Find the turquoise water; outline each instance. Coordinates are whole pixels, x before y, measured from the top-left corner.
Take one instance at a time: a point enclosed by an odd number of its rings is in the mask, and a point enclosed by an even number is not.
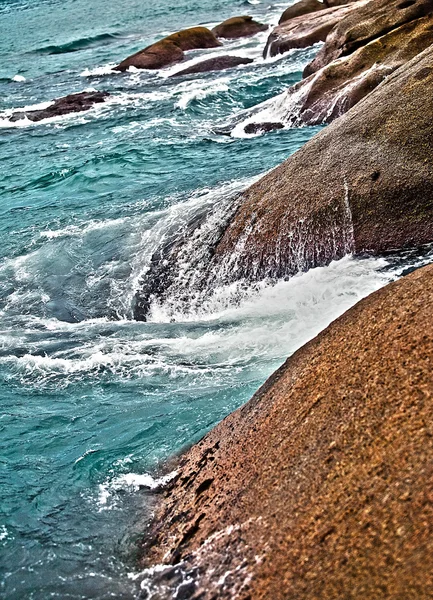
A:
[[[277,95],[298,78],[315,49],[296,51],[279,60],[264,61],[260,58],[267,34],[229,44],[227,50],[257,58],[256,63],[230,71],[183,79],[166,77],[176,69],[155,73],[112,74],[110,66],[164,34],[199,23],[212,24],[245,11],[268,23],[276,23],[284,6],[228,0],[161,0],[157,2],[84,0],[0,0],[0,234],[0,390],[2,407],[0,425],[0,542],[1,596],[8,599],[85,598],[135,598],[141,578],[136,576],[134,545],[148,517],[152,478],[162,461],[193,442],[236,407],[243,403],[285,358],[358,299],[395,277],[397,268],[384,259],[355,260],[350,257],[271,287],[264,285],[235,298],[230,288],[219,290],[208,303],[185,314],[180,307],[158,308],[146,324],[132,321],[134,296],[154,250],[204,208],[226,206],[233,195],[292,153],[316,133],[314,129],[285,129],[263,137],[237,138],[216,134],[215,125],[226,123],[242,111]],[[31,125],[7,121],[12,109],[34,105],[89,88],[111,91],[110,101],[88,112]],[[225,51],[190,52],[188,60]]]

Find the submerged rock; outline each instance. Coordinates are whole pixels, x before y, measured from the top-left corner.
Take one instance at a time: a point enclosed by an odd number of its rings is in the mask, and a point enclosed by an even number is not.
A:
[[[346,114],[317,135],[285,162],[253,185],[237,199],[234,216],[227,214],[227,220],[220,224],[221,232],[204,261],[191,263],[202,241],[198,231],[190,238],[187,258],[184,251],[179,261],[179,245],[175,253],[169,251],[145,279],[142,290],[155,288],[155,282],[165,281],[163,287],[155,293],[163,299],[173,285],[178,297],[193,295],[195,290],[185,265],[192,264],[194,281],[199,281],[200,289],[209,292],[216,286],[246,280],[250,282],[265,279],[287,278],[299,271],[326,264],[349,253],[379,253],[392,249],[418,246],[433,240],[433,70],[433,45],[391,75],[374,91]],[[138,311],[137,318],[144,318],[144,311]]]
[[[239,16],[228,19],[219,25],[213,28],[212,30],[215,35],[220,38],[233,39],[244,37],[248,37],[267,30],[269,25],[262,24],[256,21],[250,16]]]
[[[140,69],[159,69],[184,60],[184,51],[196,49],[201,49],[212,48],[220,46],[221,44],[210,30],[204,27],[194,27],[177,32],[128,57],[114,68],[118,71],[126,71],[130,66]]]
[[[184,75],[199,73],[222,70],[235,67],[240,65],[253,63],[253,59],[244,57],[228,56],[219,56],[196,63],[190,67],[171,75],[171,77],[183,76]]]
[[[376,39],[405,24],[430,14],[433,10],[433,0],[371,0],[366,3],[358,3],[351,5],[356,9],[351,11],[340,21],[327,38],[325,44],[316,57],[304,70],[304,78],[317,71],[337,58],[347,56],[359,48]]]
[[[299,16],[282,23],[273,30],[268,39],[263,55],[264,57],[282,54],[294,48],[306,48],[318,42],[323,42],[329,33],[341,19],[355,9],[359,2],[350,5],[346,5],[338,7],[325,8],[322,10]]]
[[[264,384],[248,403],[226,418],[178,460],[176,480],[164,491],[152,525],[143,542],[143,566],[160,565],[151,583],[156,592],[163,588],[166,597],[182,581],[189,581],[188,598],[301,600],[345,598],[369,600],[430,599],[433,588],[433,323],[433,266],[425,267],[364,299],[297,352]],[[165,573],[160,563],[168,564]]]
[[[81,92],[56,99],[49,107],[43,109],[28,111],[16,111],[10,118],[11,123],[26,118],[31,121],[36,122],[46,119],[66,115],[72,113],[86,111],[93,107],[95,104],[104,102],[110,94],[107,92]]]
[[[281,24],[291,19],[307,14],[319,11],[329,7],[324,3],[317,0],[301,0],[288,7],[283,13],[278,23]]]

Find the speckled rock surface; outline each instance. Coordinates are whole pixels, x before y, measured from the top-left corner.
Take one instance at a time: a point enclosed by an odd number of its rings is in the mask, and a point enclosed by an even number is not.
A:
[[[428,266],[386,287],[360,302],[287,360],[246,405],[228,417],[180,459],[177,478],[163,494],[152,528],[145,534],[143,565],[162,563],[175,567],[148,572],[156,593],[152,598],[236,599],[297,600],[426,600],[433,597],[433,280],[433,266]]]

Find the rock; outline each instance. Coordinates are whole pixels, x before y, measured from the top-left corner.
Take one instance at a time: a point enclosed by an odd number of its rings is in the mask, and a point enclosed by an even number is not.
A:
[[[297,96],[295,119],[307,125],[314,125],[330,122],[343,114],[369,93],[391,73],[418,54],[433,43],[433,15],[428,15],[397,28],[362,47],[346,57],[338,59],[327,65],[314,74],[294,86],[287,93],[287,105],[290,106],[292,97]]]
[[[325,8],[325,9],[296,17],[284,22],[273,30],[267,41],[263,55],[264,57],[282,54],[294,48],[303,48],[311,46],[316,43],[325,41],[330,31],[338,24],[341,19],[354,10],[359,3],[358,2],[351,5],[346,5],[339,7]]]
[[[248,134],[264,133],[269,132],[275,130],[284,128],[283,124],[279,122],[265,122],[263,123],[251,123],[245,126],[244,131]]]
[[[291,19],[307,14],[319,11],[329,7],[321,1],[317,0],[301,0],[288,7],[283,13],[279,21],[279,25]]]
[[[286,278],[316,266],[322,266],[351,252],[379,254],[392,249],[418,246],[433,241],[433,83],[433,45],[392,74],[361,102],[314,137],[289,159],[249,188],[236,201],[233,214],[220,224],[221,230],[201,267],[192,261],[203,241],[199,231],[195,231],[188,246],[188,259],[194,266],[194,277],[189,278],[185,263],[187,257],[179,252],[179,248],[163,257],[145,279],[142,289],[153,289],[155,282],[164,282],[164,289],[156,292],[162,299],[170,295],[173,284],[178,298],[196,293],[191,282],[199,280],[200,292],[210,294],[215,287],[241,281]],[[136,318],[145,318],[145,311],[137,311]]]
[[[56,99],[50,106],[44,109],[29,111],[17,111],[10,117],[10,121],[13,122],[26,118],[34,122],[40,121],[44,119],[66,115],[70,113],[80,112],[88,110],[98,103],[103,103],[110,94],[107,92],[81,92]]]
[[[220,46],[221,44],[210,30],[204,27],[195,27],[188,29],[182,30],[167,37],[130,56],[115,67],[115,70],[122,71],[128,70],[130,66],[140,69],[159,69],[184,60],[184,51],[196,49],[201,49],[212,48]]]
[[[248,37],[267,30],[268,26],[253,20],[252,16],[241,16],[228,19],[219,25],[213,28],[212,31],[218,38],[234,39],[244,37]]]
[[[349,12],[337,25],[327,38],[325,44],[316,57],[304,70],[304,78],[310,75],[339,57],[346,56],[370,42],[409,22],[427,15],[433,11],[433,0],[371,0],[367,3],[358,3],[351,5],[356,9]]]
[[[166,564],[176,566],[177,571],[190,576],[191,599],[296,600],[329,599],[398,600],[398,599],[427,600],[433,596],[433,266],[428,266],[389,285],[364,299],[297,352],[272,376],[246,405],[230,415],[177,461],[177,479],[162,494],[152,526],[144,535],[142,566]],[[163,597],[172,597],[169,576],[175,567],[168,566]],[[163,570],[159,566],[155,581],[161,582]]]
[[[207,72],[212,71],[217,71],[235,67],[244,64],[249,64],[253,62],[253,59],[242,57],[231,56],[219,56],[196,63],[190,67],[171,75],[171,77],[183,76],[183,75]]]

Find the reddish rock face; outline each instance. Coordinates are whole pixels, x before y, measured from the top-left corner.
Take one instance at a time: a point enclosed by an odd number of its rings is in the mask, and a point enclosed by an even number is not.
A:
[[[125,71],[132,66],[139,69],[159,69],[184,60],[184,51],[195,49],[201,49],[217,47],[221,44],[210,30],[204,27],[196,27],[184,30],[173,34],[130,56],[114,68],[119,71]]]
[[[268,26],[253,20],[251,16],[240,16],[238,17],[234,17],[229,19],[212,29],[213,33],[219,38],[234,39],[244,37],[248,37],[267,30]]]
[[[161,498],[154,523],[145,536],[143,564],[165,563],[178,566],[157,576],[169,590],[179,571],[190,575],[183,598],[219,599],[330,600],[335,598],[373,600],[430,600],[433,592],[433,280],[433,266],[428,266],[378,291],[355,306],[287,360],[246,405],[228,417],[179,460],[177,478]]]
[[[357,3],[358,7],[339,22],[327,38],[325,44],[316,57],[304,70],[304,78],[310,75],[339,57],[346,56],[350,54],[360,47],[407,23],[427,15],[433,11],[433,0],[371,0],[366,3]]]
[[[81,92],[56,99],[48,108],[40,110],[28,111],[22,112],[18,111],[13,114],[10,120],[13,122],[26,118],[33,122],[37,122],[46,119],[66,115],[72,113],[85,111],[90,109],[96,104],[104,102],[110,94],[107,92]]]

